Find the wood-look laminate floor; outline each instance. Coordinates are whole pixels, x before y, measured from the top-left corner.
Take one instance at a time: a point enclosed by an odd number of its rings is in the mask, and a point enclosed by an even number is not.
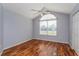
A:
[[[16,46],[5,50],[3,51],[2,56],[77,56],[77,55],[74,50],[72,50],[70,46],[67,44],[55,42],[48,41],[40,40],[32,39],[34,40],[31,40],[22,44]]]

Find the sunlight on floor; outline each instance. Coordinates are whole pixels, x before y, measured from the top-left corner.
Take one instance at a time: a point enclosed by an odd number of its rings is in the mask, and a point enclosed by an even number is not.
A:
[[[47,55],[51,56],[50,55],[56,56],[57,55],[56,50],[57,52],[57,48],[55,47],[52,48],[52,46],[48,46],[48,45],[41,44],[40,46],[39,44],[39,54],[40,56],[45,55],[43,56]],[[48,52],[49,52],[49,53],[48,54]]]

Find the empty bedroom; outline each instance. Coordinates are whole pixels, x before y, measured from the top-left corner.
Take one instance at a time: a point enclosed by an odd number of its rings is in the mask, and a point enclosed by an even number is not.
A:
[[[79,4],[77,3],[0,3],[0,55],[3,56],[78,56],[79,54]]]

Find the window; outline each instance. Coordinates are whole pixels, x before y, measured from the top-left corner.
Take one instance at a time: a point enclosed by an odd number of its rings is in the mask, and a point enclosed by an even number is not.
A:
[[[56,36],[57,23],[56,17],[55,16],[51,14],[46,14],[48,15],[44,15],[40,20],[40,34],[43,35],[52,35]]]

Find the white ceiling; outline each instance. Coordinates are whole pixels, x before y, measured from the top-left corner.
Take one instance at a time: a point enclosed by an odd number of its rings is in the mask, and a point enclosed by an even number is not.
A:
[[[76,4],[77,3],[11,3],[13,4],[9,3],[11,4],[3,4],[4,8],[8,9],[12,11],[20,14],[30,18],[34,18],[35,17],[34,13],[36,13],[30,9],[34,9],[39,10],[43,8],[41,7],[46,7],[48,10],[58,12],[64,13],[68,14],[71,13],[71,12]]]

